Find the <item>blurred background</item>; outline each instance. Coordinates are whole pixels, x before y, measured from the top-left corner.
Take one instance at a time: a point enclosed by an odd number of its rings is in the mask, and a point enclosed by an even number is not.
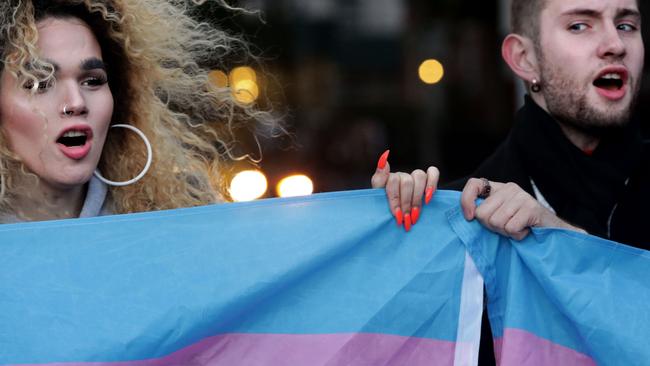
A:
[[[513,123],[514,113],[523,101],[523,88],[500,58],[501,41],[508,31],[508,0],[249,0],[230,3],[235,6],[259,10],[259,14],[234,13],[206,3],[200,9],[200,16],[221,28],[244,37],[253,45],[264,66],[255,65],[252,70],[242,69],[250,60],[234,60],[230,69],[215,73],[214,78],[245,89],[244,99],[268,98],[283,115],[293,138],[262,140],[263,160],[256,168],[266,176],[268,186],[261,197],[277,197],[277,185],[287,176],[302,174],[310,178],[315,192],[368,188],[380,154],[387,149],[391,150],[389,161],[393,170],[409,171],[433,165],[440,167],[442,183],[468,175],[504,139]],[[650,137],[650,68],[647,62],[644,74],[644,83],[635,114],[642,122],[645,136]],[[242,163],[235,168],[241,170],[254,168],[254,164]],[[643,30],[646,40],[650,39],[647,21]],[[297,177],[294,185],[305,187]]]

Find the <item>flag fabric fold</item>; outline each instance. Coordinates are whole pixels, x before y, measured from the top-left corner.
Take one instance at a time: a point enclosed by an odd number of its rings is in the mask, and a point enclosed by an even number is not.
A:
[[[457,203],[458,193],[440,192],[434,203],[425,208],[420,222],[408,235],[394,223],[382,192],[368,190],[317,195],[304,198],[271,200],[137,214],[0,226],[0,364],[5,365],[400,365],[475,365],[482,303],[482,280],[462,242],[448,225],[435,224],[446,221],[445,211]]]

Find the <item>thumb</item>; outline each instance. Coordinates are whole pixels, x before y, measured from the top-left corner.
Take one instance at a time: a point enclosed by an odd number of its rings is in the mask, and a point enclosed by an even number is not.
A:
[[[380,157],[377,166],[376,170],[371,179],[371,184],[372,188],[382,188],[386,186],[390,173],[390,166],[387,160],[390,150],[386,150]]]

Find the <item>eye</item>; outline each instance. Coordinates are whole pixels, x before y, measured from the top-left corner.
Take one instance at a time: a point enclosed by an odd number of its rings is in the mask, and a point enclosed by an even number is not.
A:
[[[102,86],[108,82],[107,77],[103,75],[97,75],[95,76],[91,76],[84,79],[81,83],[83,86],[96,87]]]
[[[633,32],[638,30],[638,29],[635,25],[627,23],[625,23],[617,25],[617,29],[624,32]]]
[[[574,23],[576,24],[571,24],[568,29],[570,31],[574,33],[579,33],[587,29],[588,29],[588,25],[585,23]]]
[[[23,88],[28,90],[32,90],[36,92],[37,93],[43,93],[52,86],[53,82],[52,78],[47,80],[41,81],[40,81],[35,85],[33,80],[28,80],[23,84]]]

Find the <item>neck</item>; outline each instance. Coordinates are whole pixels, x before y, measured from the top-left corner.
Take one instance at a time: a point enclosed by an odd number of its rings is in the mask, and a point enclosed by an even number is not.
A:
[[[556,120],[566,138],[574,145],[584,152],[594,151],[600,142],[600,138],[586,133],[583,131]],[[538,93],[531,93],[529,94],[536,104],[542,108],[547,113],[552,116],[548,109],[545,99]]]
[[[16,215],[19,219],[27,221],[41,221],[59,219],[73,218],[78,217],[83,205],[86,192],[86,185],[82,185],[71,187],[54,187],[46,182],[32,176],[23,176],[17,186],[22,187],[17,191],[12,203]]]
[[[559,125],[564,134],[570,142],[580,149],[585,152],[593,152],[597,147],[600,141],[600,138],[586,134],[585,133],[563,123],[558,122]]]

